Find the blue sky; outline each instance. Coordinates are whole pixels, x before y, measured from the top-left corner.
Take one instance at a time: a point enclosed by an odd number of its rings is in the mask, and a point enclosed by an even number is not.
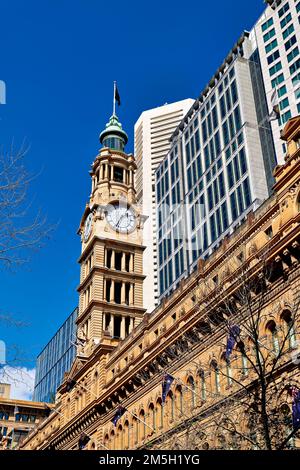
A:
[[[100,146],[98,136],[111,114],[113,80],[117,80],[122,102],[119,115],[125,129],[129,135],[128,151],[133,151],[133,125],[143,110],[189,97],[196,99],[244,29],[250,29],[264,8],[263,0],[253,0],[241,4],[240,0],[216,0],[209,2],[194,0],[187,2],[172,0],[141,2],[136,0],[107,2],[99,0],[1,0],[1,55],[0,78],[7,84],[7,104],[0,107],[0,145],[9,146],[13,139],[17,146],[25,137],[30,146],[27,158],[27,167],[34,172],[42,172],[31,186],[31,198],[36,209],[41,209],[51,222],[59,224],[54,236],[39,253],[34,255],[30,263],[14,273],[2,269],[0,273],[1,309],[30,324],[27,328],[18,329],[1,327],[0,338],[10,345],[17,344],[24,355],[23,366],[32,367],[36,356],[77,304],[77,287],[79,279],[78,257],[80,253],[80,241],[76,232],[90,189],[89,168]]]

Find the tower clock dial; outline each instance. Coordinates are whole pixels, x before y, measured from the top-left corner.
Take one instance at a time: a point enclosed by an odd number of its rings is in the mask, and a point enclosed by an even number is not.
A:
[[[91,233],[92,227],[92,223],[93,215],[94,214],[90,213],[87,218],[85,222],[84,229],[84,241],[87,241]]]
[[[136,216],[134,210],[126,205],[120,205],[116,203],[111,205],[107,212],[107,221],[112,228],[116,231],[122,233],[130,233],[135,229],[136,225]]]

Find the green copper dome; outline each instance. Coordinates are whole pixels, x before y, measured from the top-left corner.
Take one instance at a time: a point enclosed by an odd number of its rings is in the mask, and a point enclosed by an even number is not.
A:
[[[122,124],[120,123],[118,118],[116,115],[112,115],[109,120],[109,121],[106,125],[106,129],[102,131],[99,138],[101,143],[103,147],[107,147],[115,150],[119,150],[123,151],[125,146],[128,141],[128,137],[126,133],[122,128]]]

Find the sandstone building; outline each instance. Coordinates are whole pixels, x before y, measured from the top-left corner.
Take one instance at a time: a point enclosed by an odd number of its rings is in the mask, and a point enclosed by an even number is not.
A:
[[[287,123],[282,136],[288,149],[284,165],[275,168],[274,194],[258,209],[249,214],[245,223],[224,241],[220,247],[205,261],[200,260],[196,271],[180,284],[179,288],[150,314],[144,312],[142,295],[143,275],[143,225],[145,220],[137,205],[134,185],[135,159],[123,151],[128,137],[114,114],[99,139],[103,145],[91,168],[92,192],[79,228],[82,241],[79,315],[77,357],[57,394],[55,410],[22,444],[21,449],[88,449],[189,448],[193,449],[238,448],[246,449],[299,447],[299,436],[292,429],[292,390],[298,390],[300,382],[298,352],[299,325],[300,245],[300,117],[293,118]],[[162,381],[166,372],[173,378],[163,406]],[[228,339],[233,325],[240,329],[230,350]],[[120,405],[122,409],[121,417],[112,424]]]

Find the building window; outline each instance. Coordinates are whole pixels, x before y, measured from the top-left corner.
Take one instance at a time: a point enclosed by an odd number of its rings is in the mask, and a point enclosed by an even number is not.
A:
[[[295,73],[300,67],[300,59],[298,59],[295,63],[290,66],[290,71],[291,75]]]
[[[272,29],[266,33],[263,37],[264,42],[266,42],[271,39],[271,38],[275,36],[275,30],[274,28]]]
[[[282,87],[278,89],[278,96],[279,98],[283,96],[283,95],[287,93],[287,89],[285,85],[283,86]]]
[[[278,15],[280,19],[289,9],[289,4],[287,3],[278,11]]]
[[[291,13],[290,13],[282,20],[281,21],[280,23],[282,30],[292,19]]]
[[[289,106],[289,100],[290,99],[286,98],[280,102],[280,110],[283,110]]]
[[[290,110],[285,113],[281,115],[281,123],[284,124],[290,119],[291,119],[292,115]]]
[[[264,24],[263,22],[261,29],[262,27],[262,32],[264,32],[270,27],[274,24],[273,18],[268,19]]]
[[[276,324],[272,319],[271,321],[269,321],[266,327],[267,330],[271,336],[271,343],[272,349],[276,355],[279,353],[280,349],[278,336],[278,332]]]
[[[272,76],[276,73],[282,69],[282,65],[281,62],[279,62],[274,65],[274,66],[269,69],[269,73],[271,77]]]
[[[283,323],[284,327],[284,331],[285,337],[288,342],[290,348],[294,348],[296,344],[296,332],[293,318],[292,317],[291,313],[289,310],[285,310],[281,315],[281,319]]]
[[[114,170],[113,177],[114,181],[117,182],[123,183],[124,181],[124,172],[123,168],[116,166],[114,166]]]
[[[267,61],[269,65],[280,57],[279,50],[277,50],[269,56],[267,57]]]
[[[285,43],[285,47],[286,51],[292,47],[297,41],[295,34],[294,36],[293,36]]]
[[[285,75],[281,74],[276,77],[276,78],[272,80],[271,85],[272,83],[272,88],[274,88],[283,82],[284,82],[284,76]]]
[[[267,54],[273,50],[274,48],[278,46],[278,42],[276,38],[275,40],[271,41],[268,45],[265,46],[265,50]]]

